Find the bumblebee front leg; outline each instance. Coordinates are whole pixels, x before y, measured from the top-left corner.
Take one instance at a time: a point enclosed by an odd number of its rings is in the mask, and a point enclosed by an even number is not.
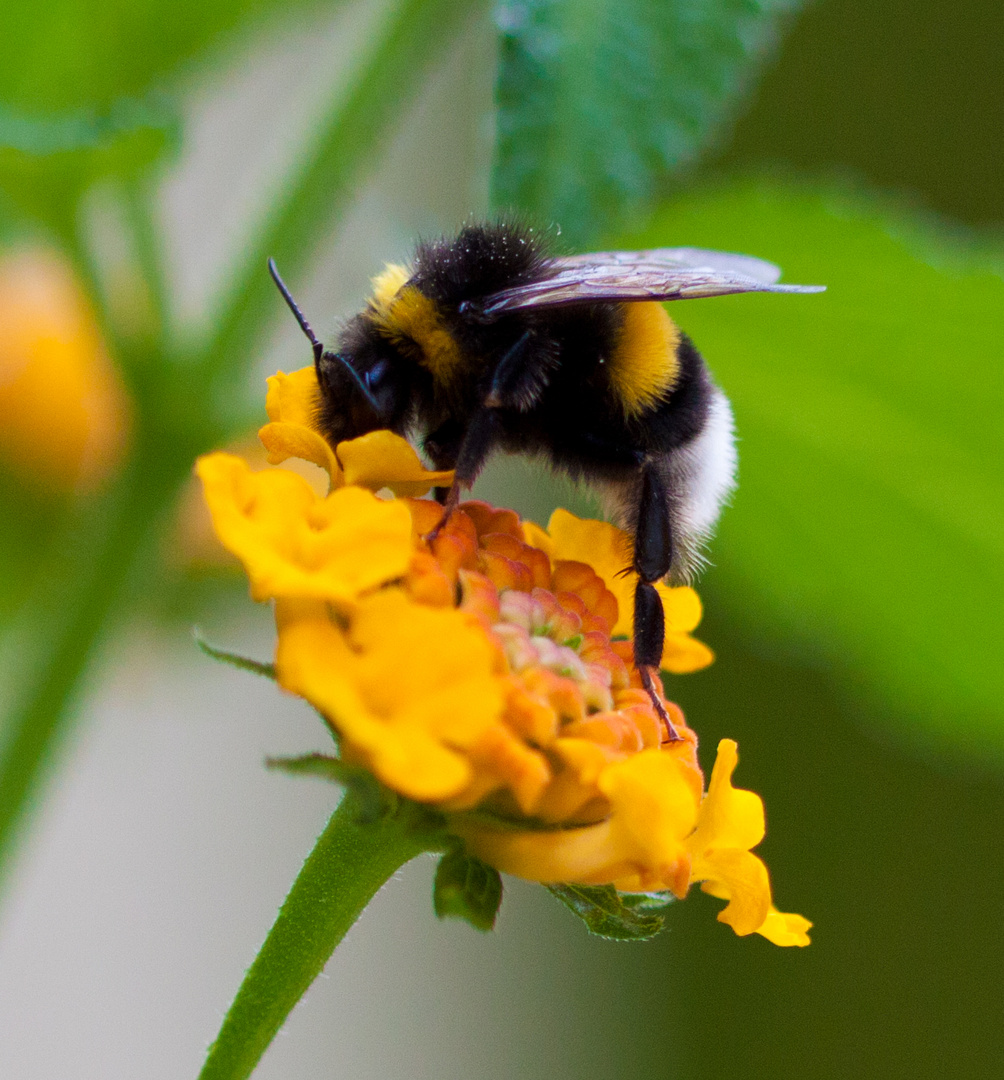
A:
[[[422,447],[432,460],[438,470],[451,470],[455,469],[461,445],[465,434],[462,425],[451,419],[425,437]],[[435,487],[433,491],[434,498],[441,504],[445,504],[449,496],[451,487]]]
[[[668,575],[673,557],[673,544],[668,495],[664,481],[655,467],[647,463],[642,467],[639,508],[635,533],[633,566],[639,578],[636,588],[633,627],[635,664],[655,709],[666,728],[669,741],[678,741],[681,737],[672,723],[657,689],[665,635],[665,622],[662,601],[653,584]]]
[[[454,482],[446,492],[445,498],[440,498],[437,488],[437,497],[444,507],[443,515],[434,529],[425,537],[428,542],[433,542],[447,522],[459,503],[462,490],[470,488],[494,447],[499,435],[499,423],[495,409],[486,407],[475,413],[460,443],[456,460]]]

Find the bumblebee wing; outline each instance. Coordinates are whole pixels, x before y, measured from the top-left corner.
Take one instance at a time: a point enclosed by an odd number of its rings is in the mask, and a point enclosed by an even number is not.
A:
[[[589,265],[599,265],[633,267],[640,265],[649,266],[663,266],[669,269],[698,270],[712,270],[739,275],[766,284],[775,284],[781,278],[781,269],[774,264],[756,257],[741,254],[688,247],[654,249],[639,251],[619,251],[583,254],[555,259],[553,265],[561,269],[569,269]]]
[[[691,248],[667,248],[644,251],[595,253],[554,259],[546,277],[461,304],[461,313],[481,322],[489,323],[512,311],[606,302],[657,301],[715,296],[754,291],[808,293],[822,291],[823,287],[777,284],[780,271],[774,265],[753,257]]]

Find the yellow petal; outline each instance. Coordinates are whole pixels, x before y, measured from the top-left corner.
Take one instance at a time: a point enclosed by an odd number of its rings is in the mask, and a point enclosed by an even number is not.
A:
[[[596,825],[552,831],[501,831],[460,819],[453,828],[463,837],[474,854],[502,870],[534,881],[600,884],[628,881],[641,890],[686,888],[689,861],[683,840],[695,820],[697,809],[692,789],[674,758],[653,749],[608,766],[598,784],[611,805],[609,817]]]
[[[738,762],[737,747],[733,740],[723,739],[720,743],[708,790],[701,804],[697,827],[686,843],[692,859],[691,882],[702,881],[702,890],[730,902],[717,917],[732,926],[737,934],[746,935],[757,930],[765,923],[770,909],[771,897],[768,873],[762,861],[749,851],[762,839],[765,829],[762,800],[755,793],[731,787],[731,776]]]
[[[630,537],[621,530],[606,522],[579,518],[560,507],[551,516],[547,529],[553,545],[552,559],[582,562],[592,567],[618,601],[618,620],[612,632],[614,636],[633,634],[633,605],[636,580],[633,574],[623,574],[624,569],[632,566],[632,547]]]
[[[344,469],[345,483],[357,485],[376,491],[386,487],[400,497],[421,497],[434,487],[448,487],[453,483],[454,471],[432,471],[425,469],[415,450],[408,441],[388,430],[376,430],[357,438],[339,443],[337,447],[337,455]]]
[[[243,561],[251,583],[252,596],[258,600],[281,596],[325,599],[334,602],[349,602],[365,591],[404,575],[411,559],[411,517],[405,504],[380,500],[363,489],[346,486],[321,499],[301,476],[281,469],[253,473],[240,457],[216,452],[199,459],[196,470],[201,479],[215,529],[222,543]]]
[[[267,451],[269,464],[278,465],[290,458],[299,458],[316,464],[328,472],[332,486],[339,486],[344,482],[338,460],[326,440],[317,432],[307,427],[292,423],[272,422],[262,427],[257,435]]]
[[[324,602],[282,599],[275,604],[279,635],[276,658],[277,678],[284,688],[307,699],[326,716],[345,741],[342,752],[347,759],[368,765],[381,779],[400,792],[420,800],[436,800],[448,797],[468,783],[470,769],[462,756],[423,736],[422,731],[394,730],[372,709],[354,679],[357,659],[343,631],[332,620]]]
[[[526,544],[546,552],[549,558],[553,559],[554,543],[548,533],[533,521],[526,520],[521,523]]]
[[[688,633],[697,627],[701,620],[703,612],[701,600],[696,591],[688,586],[668,586],[661,582],[656,584],[656,588],[663,600],[667,632]]]
[[[737,744],[731,738],[720,741],[707,792],[701,805],[697,828],[687,843],[697,855],[714,848],[737,848],[747,851],[758,844],[765,834],[765,823],[762,799],[753,792],[732,787],[731,777],[738,763]]]
[[[329,474],[331,487],[338,486],[343,482],[340,467],[332,449],[316,427],[320,398],[315,369],[311,365],[289,374],[280,371],[267,379],[266,409],[271,422],[259,430],[258,437],[268,452],[268,462],[273,465],[278,465],[290,458],[301,458],[324,468]]]
[[[266,408],[270,421],[294,424],[316,430],[316,419],[320,404],[320,394],[315,368],[311,365],[287,374],[280,371],[267,379]]]
[[[593,567],[618,602],[618,620],[612,632],[614,636],[633,634],[634,596],[637,579],[635,574],[622,572],[632,565],[632,544],[629,535],[610,523],[578,518],[560,507],[552,514],[548,528],[551,543],[548,553],[553,559],[583,562]],[[713,662],[714,656],[710,649],[686,635],[698,625],[702,616],[702,605],[698,595],[690,586],[670,587],[659,581],[655,586],[663,602],[667,633],[661,666],[667,671],[680,674],[698,670]]]
[[[703,669],[714,661],[714,653],[703,643],[687,634],[666,632],[660,668],[673,674],[687,674]]]
[[[597,785],[600,777],[614,759],[614,755],[609,749],[590,740],[581,738],[558,737],[549,748],[550,752],[557,756],[565,767],[574,774],[578,784],[588,788]]]
[[[458,745],[471,745],[479,736],[487,719],[501,715],[501,682],[496,676],[496,648],[474,617],[458,609],[429,607],[410,601],[401,590],[387,590],[373,596],[361,605],[353,621],[351,636],[354,645],[366,655],[375,657],[373,669],[363,666],[360,677],[366,682],[368,695],[386,712],[402,708],[402,695],[408,708],[422,708],[417,702],[428,692],[454,686],[466,686],[472,697],[467,710],[428,716],[436,731]],[[488,701],[473,700],[480,693],[487,695]],[[385,678],[390,667],[394,677]]]
[[[400,589],[391,588],[360,600],[348,634],[332,621],[325,604],[281,599],[276,606],[279,641],[276,657],[278,679],[285,688],[308,699],[327,716],[342,738],[345,757],[366,764],[384,783],[403,794],[422,801],[439,801],[457,796],[471,781],[471,766],[462,749],[474,745],[499,718],[503,705],[502,686],[493,673],[494,650],[483,631],[460,611],[413,604]]]
[[[765,922],[769,913],[771,895],[767,870],[761,860],[748,851],[730,848],[717,850],[692,858],[691,881],[702,880],[702,890],[730,902],[718,915],[718,920],[732,926],[738,935],[743,936],[758,930]]]
[[[765,921],[756,931],[777,946],[794,946],[803,947],[810,944],[810,939],[807,932],[813,925],[810,921],[799,915],[780,912],[772,905]]]

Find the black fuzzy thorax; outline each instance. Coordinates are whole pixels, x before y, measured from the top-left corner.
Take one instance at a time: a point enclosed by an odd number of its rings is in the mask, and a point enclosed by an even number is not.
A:
[[[541,279],[549,273],[551,257],[544,235],[529,227],[510,219],[497,222],[465,226],[457,236],[419,244],[412,262],[412,276],[409,282],[447,311],[456,310],[465,300],[478,299],[512,287]]]
[[[703,360],[687,335],[682,335],[677,357],[679,372],[670,392],[638,417],[627,417],[610,384],[606,366],[616,347],[624,321],[624,304],[612,303],[515,311],[486,326],[459,314],[461,305],[549,275],[552,259],[540,234],[512,222],[467,227],[454,239],[423,245],[417,251],[411,283],[433,300],[469,361],[456,386],[420,389],[416,395],[418,427],[431,437],[427,445],[439,465],[448,466],[465,425],[484,399],[498,362],[529,332],[525,365],[540,376],[540,398],[531,409],[503,408],[496,411],[496,443],[505,451],[543,456],[562,471],[577,479],[622,480],[634,476],[642,463],[686,444],[702,432],[713,391]]]
[[[556,361],[554,342],[547,328],[548,316],[529,311],[507,316],[486,325],[460,313],[465,302],[479,300],[510,288],[546,278],[551,273],[552,259],[545,236],[520,222],[505,219],[498,222],[465,226],[457,236],[419,245],[412,263],[413,272],[409,283],[431,299],[465,358],[465,364],[448,385],[433,386],[431,399],[422,399],[419,410],[433,427],[443,419],[443,412],[465,413],[478,407],[487,391],[487,385],[496,366],[529,327],[535,336],[527,363],[547,374]]]
[[[493,409],[491,445],[507,451],[542,456],[574,478],[620,481],[636,476],[640,465],[685,445],[703,431],[712,395],[712,386],[701,356],[684,334],[677,352],[678,376],[666,395],[639,416],[627,416],[611,386],[606,365],[614,353],[624,323],[624,304],[610,303],[516,310],[487,325],[460,314],[462,305],[547,276],[553,263],[543,234],[512,221],[466,226],[456,237],[420,244],[414,256],[409,284],[433,301],[441,320],[461,350],[465,362],[445,380],[436,380],[427,368],[383,338],[364,314],[348,323],[338,345],[360,375],[385,369],[386,413],[371,420],[336,365],[328,373],[332,385],[323,395],[321,424],[334,442],[380,426],[404,433],[410,429],[423,436],[426,449],[437,467],[452,468],[468,427],[483,406],[499,364],[518,347],[533,405]]]

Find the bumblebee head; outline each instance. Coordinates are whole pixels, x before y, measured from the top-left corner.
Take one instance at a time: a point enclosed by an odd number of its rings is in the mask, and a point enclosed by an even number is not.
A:
[[[373,430],[388,428],[400,433],[406,426],[411,398],[411,366],[390,346],[358,323],[354,323],[344,332],[338,352],[322,351],[315,361],[322,402],[322,424],[326,435],[332,443],[354,438]]]
[[[321,426],[332,445],[385,427],[401,432],[406,424],[410,399],[410,367],[395,349],[360,319],[353,320],[344,334],[337,353],[323,348],[279,274],[272,259],[267,263],[272,278],[311,344],[321,397]]]

